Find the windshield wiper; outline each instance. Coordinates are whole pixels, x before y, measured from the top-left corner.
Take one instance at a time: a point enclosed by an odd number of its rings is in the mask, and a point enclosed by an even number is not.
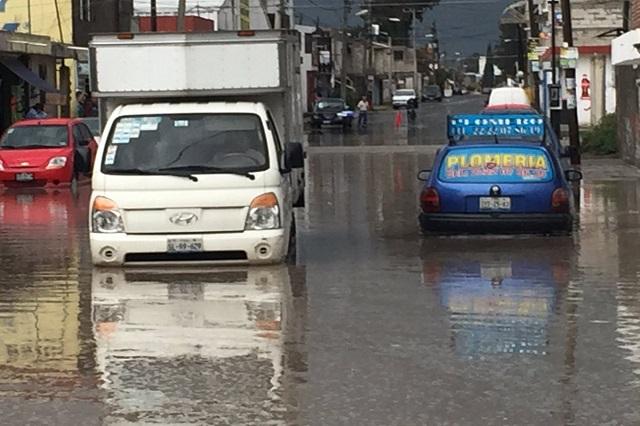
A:
[[[217,167],[200,165],[195,165],[193,166],[180,166],[161,168],[158,169],[159,172],[175,172],[180,171],[196,173],[203,173],[226,174],[232,174],[246,177],[251,180],[255,180],[255,176],[249,172],[238,170]]]
[[[129,169],[119,169],[108,171],[115,174],[140,175],[160,175],[173,176],[187,178],[194,182],[198,182],[198,178],[190,173],[177,171],[157,169],[144,169],[133,168]]]

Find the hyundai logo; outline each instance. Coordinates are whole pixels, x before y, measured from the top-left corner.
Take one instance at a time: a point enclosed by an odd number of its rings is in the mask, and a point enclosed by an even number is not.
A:
[[[181,226],[187,226],[195,223],[198,221],[198,217],[196,214],[187,212],[182,212],[174,215],[169,218],[170,222],[176,225]]]
[[[493,196],[497,196],[501,195],[501,188],[497,185],[492,185],[490,189],[490,195]]]

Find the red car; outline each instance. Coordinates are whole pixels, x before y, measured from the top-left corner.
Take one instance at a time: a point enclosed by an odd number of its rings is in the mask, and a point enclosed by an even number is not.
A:
[[[97,149],[97,144],[88,127],[78,119],[62,118],[64,119],[45,119],[27,120],[16,123],[7,130],[0,140],[0,183],[8,187],[57,185],[68,184],[75,185],[80,177],[89,173],[92,167]]]

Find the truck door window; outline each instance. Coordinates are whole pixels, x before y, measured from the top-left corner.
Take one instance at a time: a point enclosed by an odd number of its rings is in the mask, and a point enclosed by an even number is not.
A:
[[[270,112],[267,110],[267,114],[269,122],[269,127],[272,132],[274,138],[279,163],[282,159],[282,153],[284,149],[277,129],[277,126]]]
[[[81,130],[80,125],[74,125],[73,128],[73,134],[74,144],[76,148],[80,146],[81,142],[86,139],[83,134]]]

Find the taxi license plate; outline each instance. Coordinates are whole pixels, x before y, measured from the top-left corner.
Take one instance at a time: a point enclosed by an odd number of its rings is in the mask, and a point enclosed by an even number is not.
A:
[[[194,253],[203,251],[203,244],[202,239],[168,239],[167,244],[167,251],[170,253]]]
[[[23,182],[33,181],[34,180],[34,176],[33,173],[17,173],[15,177],[16,181]]]
[[[508,197],[480,197],[479,202],[479,209],[482,211],[511,211],[511,199]]]

